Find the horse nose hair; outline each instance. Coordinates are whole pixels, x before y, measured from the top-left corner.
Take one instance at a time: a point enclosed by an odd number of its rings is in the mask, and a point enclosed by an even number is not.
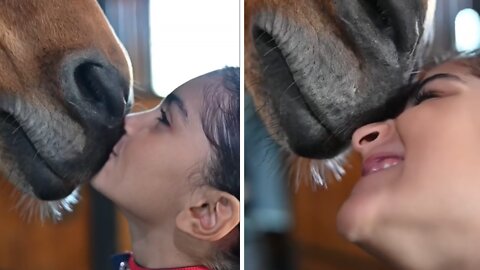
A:
[[[117,126],[123,122],[123,118],[128,111],[127,102],[129,101],[130,89],[128,81],[124,76],[99,53],[83,53],[73,54],[64,59],[62,65],[61,83],[66,99],[66,106],[77,114],[86,123],[110,127]]]

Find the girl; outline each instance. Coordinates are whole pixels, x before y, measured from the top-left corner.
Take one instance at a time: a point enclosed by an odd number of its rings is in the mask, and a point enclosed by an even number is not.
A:
[[[337,228],[348,239],[400,269],[456,269],[480,269],[480,197],[480,89],[480,64],[478,51],[468,57],[453,59],[433,67],[426,67],[411,88],[412,93],[405,110],[395,118],[361,127],[354,133],[352,141],[354,149],[360,153],[363,159],[363,175],[338,213]]]
[[[92,181],[93,187],[112,200],[128,219],[133,249],[115,269],[144,269],[157,268],[180,269],[238,269],[239,259],[239,220],[240,206],[239,202],[240,136],[239,68],[224,68],[193,79],[179,87],[164,99],[160,105],[152,110],[127,116],[125,123],[125,134],[115,146],[108,161]]]

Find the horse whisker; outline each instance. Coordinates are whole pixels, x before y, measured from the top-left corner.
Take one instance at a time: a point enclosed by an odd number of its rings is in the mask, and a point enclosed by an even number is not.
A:
[[[277,46],[276,46],[272,48],[266,52],[263,56],[265,57],[266,56],[273,51],[279,47]]]

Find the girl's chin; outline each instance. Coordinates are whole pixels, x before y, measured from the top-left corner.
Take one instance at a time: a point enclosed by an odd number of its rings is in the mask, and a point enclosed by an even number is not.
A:
[[[99,191],[100,188],[101,190],[102,182],[102,171],[101,171],[95,175],[90,182],[90,184],[95,190]]]
[[[348,208],[348,202],[347,205],[344,204],[338,213],[337,218],[336,225],[338,233],[351,242],[357,243],[361,237],[361,235],[359,227],[361,227],[361,222],[358,221],[358,216],[355,212]]]
[[[352,196],[346,200],[340,209],[337,215],[337,231],[350,242],[356,243],[360,243],[368,239],[374,225],[378,211],[377,202],[376,198],[374,198],[363,196]]]
[[[108,185],[108,179],[109,171],[111,171],[110,167],[111,165],[109,160],[98,173],[94,176],[90,182],[91,186],[96,190],[102,193],[104,193],[102,191],[106,189]]]

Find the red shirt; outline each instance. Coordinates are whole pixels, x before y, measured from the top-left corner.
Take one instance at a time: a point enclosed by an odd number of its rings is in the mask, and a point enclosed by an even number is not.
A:
[[[133,257],[131,253],[125,253],[121,254],[118,254],[112,257],[113,267],[114,270],[210,270],[204,266],[190,266],[174,268],[159,268],[155,269],[142,267],[135,262]]]
[[[174,268],[159,268],[155,269],[147,268],[141,266],[136,263],[133,256],[130,256],[128,261],[128,265],[130,269],[131,270],[209,270],[209,269],[203,266],[190,266]]]

